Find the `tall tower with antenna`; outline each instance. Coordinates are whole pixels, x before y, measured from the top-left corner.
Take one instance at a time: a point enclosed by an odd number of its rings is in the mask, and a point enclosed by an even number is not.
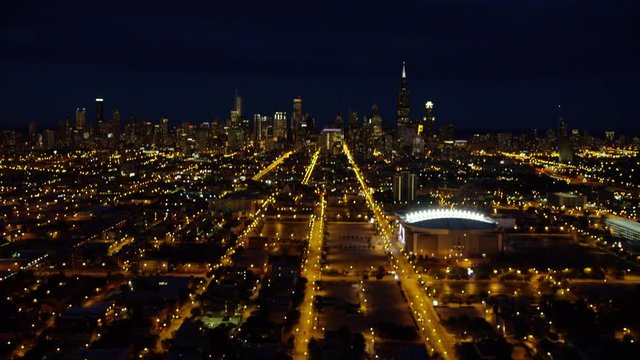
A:
[[[399,127],[405,127],[409,125],[410,119],[410,115],[409,94],[407,76],[406,69],[406,65],[403,61],[402,67],[400,89],[398,93],[397,101],[396,125]]]

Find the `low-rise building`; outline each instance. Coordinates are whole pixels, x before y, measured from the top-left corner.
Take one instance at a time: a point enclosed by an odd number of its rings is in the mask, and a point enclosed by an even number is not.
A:
[[[605,222],[612,234],[616,237],[636,242],[640,242],[640,223],[631,220],[619,218],[607,218]]]
[[[584,208],[586,201],[586,197],[582,195],[578,195],[570,193],[563,192],[549,193],[547,198],[548,204],[556,207],[575,208]]]

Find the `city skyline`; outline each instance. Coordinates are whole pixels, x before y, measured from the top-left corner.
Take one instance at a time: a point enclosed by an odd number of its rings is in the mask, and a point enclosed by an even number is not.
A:
[[[348,101],[341,102],[342,107],[332,110],[321,104],[324,97],[320,91],[312,91],[317,97],[307,97],[300,95],[279,98],[278,105],[266,104],[262,108],[254,104],[263,102],[259,98],[248,97],[237,87],[224,94],[215,89],[217,107],[206,111],[206,94],[200,93],[195,98],[201,114],[212,114],[199,116],[184,116],[190,111],[176,110],[164,111],[160,110],[167,102],[163,100],[156,100],[163,105],[157,106],[143,100],[138,106],[130,99],[119,93],[113,97],[103,96],[104,92],[98,92],[105,103],[105,111],[118,110],[128,116],[135,116],[140,120],[156,123],[165,118],[169,118],[172,126],[178,126],[183,122],[196,124],[214,121],[224,122],[229,119],[228,113],[234,106],[234,91],[248,100],[245,114],[274,114],[281,111],[290,112],[291,98],[300,97],[305,99],[311,116],[315,117],[318,125],[323,126],[332,121],[337,113],[345,114],[350,110],[366,116],[373,105],[379,106],[383,119],[383,126],[390,128],[396,126],[397,94],[401,77],[395,76],[395,84],[384,90],[386,97],[378,96],[379,102],[362,102],[360,107],[348,106]],[[436,104],[440,122],[437,126],[452,125],[458,130],[467,131],[509,131],[524,132],[534,129],[542,130],[556,127],[560,117],[568,122],[572,129],[602,132],[607,130],[624,131],[632,135],[640,132],[640,127],[631,122],[623,121],[619,122],[613,121],[598,123],[583,121],[577,116],[585,111],[575,102],[566,103],[552,102],[541,104],[536,113],[540,116],[539,121],[531,122],[515,121],[499,109],[492,109],[506,117],[496,122],[478,122],[474,116],[456,121],[447,117],[459,111],[452,99],[439,96],[416,98],[415,94],[410,98],[409,107],[415,111],[410,115],[411,121],[420,120],[426,102],[432,102]],[[18,130],[25,129],[29,122],[35,121],[39,128],[56,128],[65,117],[72,116],[77,108],[91,108],[97,97],[86,93],[79,101],[69,100],[67,104],[78,104],[65,113],[58,104],[54,106],[58,113],[42,119],[32,117],[22,122],[0,122],[1,128]],[[91,126],[96,124],[95,113],[86,121]],[[249,87],[247,93],[256,95],[256,90]],[[485,104],[474,102],[474,106],[480,108]],[[42,113],[53,114],[49,109],[43,109]],[[412,83],[421,81],[409,77]],[[409,85],[409,90],[415,92],[414,86]],[[383,83],[393,83],[393,81],[385,79]],[[190,108],[189,104],[180,104],[186,108]],[[321,118],[318,114],[325,114]]]
[[[241,360],[372,360],[385,359],[482,360],[640,359],[640,124],[637,113],[640,54],[640,2],[627,0],[340,1],[238,1],[116,0],[108,2],[24,0],[0,4],[0,293],[0,358],[12,360],[71,359],[102,360],[236,359]]]
[[[440,121],[462,128],[508,129],[515,128],[551,128],[557,126],[556,104],[562,104],[571,127],[602,130],[627,128],[636,122],[635,105],[640,57],[637,25],[638,3],[622,0],[614,2],[566,3],[558,5],[547,0],[530,5],[492,1],[481,4],[465,1],[458,5],[397,3],[393,5],[374,2],[362,7],[355,3],[298,4],[287,2],[277,8],[256,2],[179,6],[169,1],[148,3],[92,5],[74,1],[54,5],[36,2],[38,11],[30,12],[24,3],[6,5],[7,20],[0,28],[0,71],[6,80],[0,88],[4,106],[0,109],[0,128],[15,128],[32,120],[51,128],[77,107],[88,107],[95,97],[105,97],[107,107],[154,121],[166,116],[174,123],[224,120],[236,89],[245,97],[247,113],[272,113],[287,109],[291,97],[302,96],[310,113],[321,123],[331,120],[335,113],[353,109],[361,114],[377,103],[386,124],[394,124],[399,65],[406,60],[410,80],[411,108],[417,109],[430,100],[436,104]],[[307,26],[297,27],[286,20],[298,16]]]

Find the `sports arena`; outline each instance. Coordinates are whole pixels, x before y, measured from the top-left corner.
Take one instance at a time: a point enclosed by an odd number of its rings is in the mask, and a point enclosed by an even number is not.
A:
[[[488,216],[476,211],[463,210],[446,208],[431,208],[410,212],[400,216],[398,238],[408,251],[414,254],[440,258],[469,257],[484,257],[493,255],[502,251],[502,233],[497,222]]]

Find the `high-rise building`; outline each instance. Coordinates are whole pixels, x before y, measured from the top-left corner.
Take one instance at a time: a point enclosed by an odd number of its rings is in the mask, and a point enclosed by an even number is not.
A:
[[[96,98],[96,125],[101,124],[104,120],[104,100],[101,98]]]
[[[423,126],[422,131],[418,130],[418,135],[422,135],[423,137],[428,139],[434,135],[435,124],[434,105],[430,100],[425,103],[425,115],[423,118],[423,124],[419,124]]]
[[[425,142],[423,136],[419,135],[418,135],[413,138],[412,143],[412,154],[417,157],[424,157],[425,151]]]
[[[564,163],[573,162],[573,151],[571,143],[569,136],[568,128],[567,124],[561,116],[558,129],[558,145],[559,161]]]
[[[293,99],[292,127],[294,128],[294,129],[300,126],[301,126],[303,119],[302,104],[302,100],[299,96]]]
[[[573,161],[573,152],[570,140],[567,138],[559,138],[558,141],[558,145],[559,161],[563,163],[569,163]]]
[[[76,111],[76,120],[75,118],[76,124],[76,129],[84,129],[86,126],[86,109],[84,108],[77,108]]]
[[[293,110],[290,125],[291,136],[290,139],[292,142],[296,142],[300,141],[303,134],[303,130],[306,131],[306,123],[304,123],[304,116],[302,108],[302,100],[299,96],[293,99]]]
[[[397,100],[397,111],[396,116],[397,126],[400,127],[404,126],[405,127],[409,125],[410,119],[410,114],[409,93],[408,86],[405,63],[403,61],[402,67],[401,80],[401,84],[400,89],[398,93]]]
[[[344,130],[344,122],[342,113],[337,113],[334,122],[335,128],[341,129]]]
[[[30,121],[28,124],[28,134],[31,136],[35,135],[37,130],[37,126],[35,121]]]
[[[359,128],[358,120],[358,116],[357,112],[353,111],[348,111],[349,117],[348,121],[349,121],[348,127],[349,125],[349,130],[354,130],[358,128]]]
[[[243,114],[242,109],[242,97],[236,93],[235,98],[235,106],[234,110],[237,111],[239,117],[240,115],[240,118]]]
[[[113,109],[112,112],[112,129],[114,133],[119,134],[121,127],[121,114],[119,110],[117,109]]]
[[[376,104],[375,106],[375,103],[372,107],[369,122],[370,126],[371,124],[372,131],[372,135],[377,138],[382,136],[382,117]]]
[[[320,148],[324,151],[331,154],[338,154],[344,142],[344,135],[342,129],[336,128],[326,128],[321,131],[320,138]]]
[[[230,115],[229,122],[229,126],[235,128],[240,128],[240,123],[241,123],[240,119],[240,115],[237,110],[233,109],[235,110],[231,110]]]
[[[159,126],[160,138],[160,142],[164,145],[168,144],[169,136],[169,119],[166,117],[162,117]]]
[[[394,200],[400,202],[410,202],[415,200],[417,184],[417,179],[416,175],[408,171],[402,171],[398,174],[394,175],[393,182],[393,190]]]
[[[56,134],[55,130],[50,129],[46,129],[44,133],[43,140],[45,149],[46,148],[51,148],[55,146]]]
[[[306,134],[309,134],[315,130],[316,126],[315,122],[315,118],[314,118],[308,114],[304,114],[303,119],[303,124],[302,128]]]
[[[300,96],[293,98],[293,111],[289,125],[287,137],[290,143],[299,144],[304,141],[307,136],[314,129],[314,119],[303,113],[302,106],[302,100]]]
[[[568,128],[567,124],[562,117],[561,117],[559,121],[558,130],[558,137],[560,138],[564,137],[568,137]]]
[[[265,137],[267,130],[269,122],[269,116],[264,116],[260,114],[255,114],[254,117],[253,138],[255,142],[259,143],[261,141],[266,140]]]
[[[261,140],[262,130],[262,115],[258,114],[254,114],[253,136],[253,138],[254,142],[258,142]]]
[[[237,128],[241,127],[242,103],[242,98],[236,93],[234,99],[234,105],[230,113],[229,126]]]
[[[286,112],[277,112],[274,114],[273,125],[273,135],[274,139],[279,141],[285,139],[287,135],[287,116]]]

